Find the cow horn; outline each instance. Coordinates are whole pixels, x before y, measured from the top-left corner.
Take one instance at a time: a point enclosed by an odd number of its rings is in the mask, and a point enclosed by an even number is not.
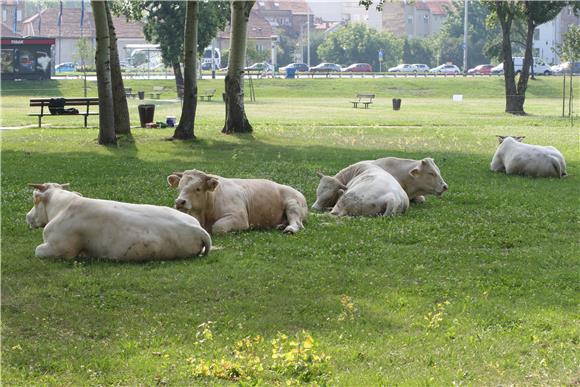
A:
[[[183,177],[183,172],[173,172],[172,174],[177,176],[181,178]]]
[[[62,188],[62,189],[67,190],[69,189],[70,183],[63,183],[65,184],[60,184]]]
[[[316,172],[317,176],[321,178],[325,176],[322,172],[318,171]]]

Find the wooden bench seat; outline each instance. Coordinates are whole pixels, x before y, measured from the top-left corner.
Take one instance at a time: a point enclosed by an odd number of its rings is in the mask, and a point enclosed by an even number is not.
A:
[[[64,98],[64,108],[73,106],[76,107],[86,107],[85,111],[80,111],[76,114],[52,114],[49,109],[49,107],[54,98],[44,98],[40,99],[30,99],[30,107],[40,107],[40,113],[28,113],[29,116],[38,116],[38,127],[41,128],[42,118],[46,116],[66,116],[68,117],[80,115],[84,116],[84,127],[87,128],[87,117],[93,115],[98,115],[99,113],[90,111],[90,106],[99,106],[99,98]]]
[[[363,104],[365,109],[368,109],[368,106],[373,103],[372,102],[375,97],[375,94],[362,93],[358,93],[355,98],[356,98],[356,100],[350,102],[353,104],[353,108],[357,108],[359,104]]]
[[[215,95],[216,91],[216,89],[206,89],[203,94],[200,95],[201,102],[205,100],[203,99],[207,99],[208,103]]]
[[[155,86],[152,92],[149,92],[150,98],[153,99],[159,99],[161,94],[165,90],[164,86]]]

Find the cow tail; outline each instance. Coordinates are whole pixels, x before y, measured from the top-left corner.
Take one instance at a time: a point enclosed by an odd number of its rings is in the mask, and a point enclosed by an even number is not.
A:
[[[202,233],[202,243],[204,247],[203,253],[201,255],[206,257],[209,253],[212,247],[212,241],[210,235],[202,228],[200,228],[200,229]]]

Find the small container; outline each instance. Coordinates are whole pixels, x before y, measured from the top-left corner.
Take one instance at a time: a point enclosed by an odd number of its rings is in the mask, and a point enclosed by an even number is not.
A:
[[[166,123],[168,127],[174,127],[176,123],[176,117],[174,116],[167,116],[166,119]]]

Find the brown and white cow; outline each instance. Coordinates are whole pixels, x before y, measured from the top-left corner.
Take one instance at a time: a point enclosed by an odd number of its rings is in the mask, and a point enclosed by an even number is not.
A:
[[[26,216],[27,223],[33,228],[44,227],[43,234],[44,243],[36,247],[36,257],[58,257],[70,259],[80,256],[126,261],[165,260],[189,257],[198,255],[203,251],[206,256],[212,247],[211,238],[195,219],[172,208],[150,205],[134,204],[105,200],[86,198],[75,192],[68,191],[68,184],[45,183],[30,185],[35,189],[33,194],[34,206]]]
[[[399,183],[411,201],[420,203],[424,201],[424,195],[434,194],[439,196],[448,190],[448,186],[442,177],[439,169],[432,158],[425,158],[421,160],[404,159],[393,157],[387,157],[374,160],[367,160],[356,163],[344,168],[334,176],[338,181],[346,186],[351,180],[360,174],[366,169],[365,165],[370,163],[381,168],[393,176]],[[332,208],[338,200],[337,191],[331,187],[327,187],[328,182],[321,178],[317,191],[317,199],[312,208],[320,211]]]
[[[175,202],[175,208],[191,215],[196,218],[207,231],[214,234],[257,228],[278,228],[287,233],[297,233],[303,226],[303,222],[308,212],[306,201],[303,195],[294,188],[263,179],[247,179],[227,178],[215,175],[211,175],[197,170],[188,170],[183,172],[175,172],[167,177],[167,181],[170,186],[179,189],[179,195]]]

